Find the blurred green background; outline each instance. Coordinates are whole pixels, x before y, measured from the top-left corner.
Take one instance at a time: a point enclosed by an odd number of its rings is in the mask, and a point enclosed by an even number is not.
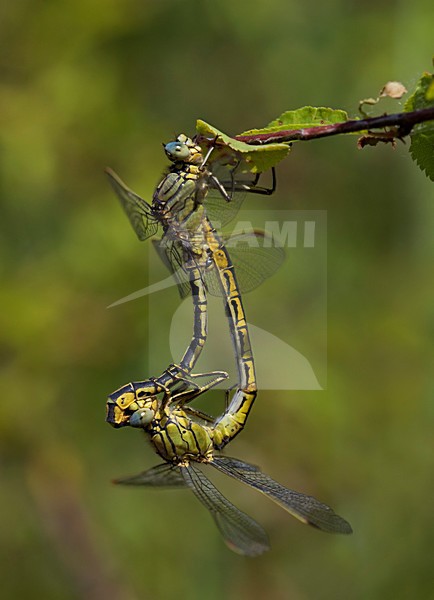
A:
[[[136,473],[158,462],[137,431],[115,431],[104,423],[105,396],[124,383],[158,373],[146,373],[147,327],[146,303],[137,301],[109,311],[106,305],[144,285],[151,244],[139,245],[104,178],[103,167],[111,164],[131,186],[149,199],[166,163],[160,144],[182,130],[192,134],[198,117],[231,134],[265,124],[283,111],[307,104],[344,108],[355,116],[359,99],[374,96],[387,80],[398,79],[411,89],[422,71],[431,68],[434,9],[431,0],[372,2],[337,0],[325,3],[288,1],[98,0],[17,0],[0,6],[1,50],[0,54],[1,332],[1,582],[3,598],[66,599],[264,598],[302,600],[434,598],[432,556],[434,525],[432,517],[434,454],[433,450],[434,218],[434,188],[410,160],[406,146],[355,149],[355,136],[296,145],[290,157],[279,168],[279,193],[266,201],[276,207],[328,211],[328,387],[327,391],[262,393],[243,432],[227,453],[258,464],[280,482],[328,502],[354,525],[354,536],[343,539],[303,527],[275,505],[239,484],[216,477],[220,489],[268,529],[273,550],[258,559],[241,558],[226,549],[211,519],[189,492],[120,489],[109,484],[112,477]],[[287,316],[302,335],[305,354],[315,355],[317,347],[315,285],[308,273],[296,273],[287,283],[292,303]],[[281,312],[270,310],[270,326],[278,329]],[[170,358],[159,340],[161,370]],[[280,295],[278,285],[269,281],[270,298]]]

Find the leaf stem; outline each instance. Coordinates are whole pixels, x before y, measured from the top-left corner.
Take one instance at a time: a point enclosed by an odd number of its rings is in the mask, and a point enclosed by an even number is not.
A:
[[[371,131],[373,129],[395,126],[397,128],[394,137],[398,138],[402,138],[410,133],[415,125],[427,121],[434,120],[434,107],[430,107],[425,109],[388,115],[384,115],[376,117],[356,120],[350,120],[334,124],[297,129],[281,130],[274,132],[267,133],[235,136],[235,139],[250,144],[264,144],[295,141],[307,141],[313,139],[347,133]]]

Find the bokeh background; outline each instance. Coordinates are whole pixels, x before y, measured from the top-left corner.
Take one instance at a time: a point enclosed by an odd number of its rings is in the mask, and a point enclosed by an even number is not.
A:
[[[258,559],[241,558],[227,550],[209,516],[188,491],[151,491],[115,488],[112,477],[135,473],[157,463],[138,431],[115,431],[104,423],[105,396],[125,382],[158,374],[146,372],[148,348],[146,302],[137,301],[109,311],[107,304],[143,285],[152,245],[139,245],[101,172],[109,164],[148,199],[166,163],[160,144],[182,130],[192,134],[198,117],[231,134],[265,124],[285,110],[308,104],[346,109],[355,116],[359,99],[374,96],[386,81],[397,78],[411,90],[421,72],[431,67],[434,9],[431,0],[372,2],[340,0],[325,3],[272,0],[266,2],[169,0],[17,0],[0,6],[1,344],[0,483],[0,578],[3,598],[88,599],[263,598],[305,600],[433,598],[433,453],[434,221],[434,188],[410,160],[407,146],[356,149],[354,136],[296,145],[290,157],[279,168],[279,193],[268,201],[283,209],[328,211],[328,340],[327,391],[266,393],[259,397],[245,431],[231,446],[228,453],[258,464],[280,482],[323,499],[353,523],[354,536],[342,539],[306,528],[254,491],[220,477],[215,479],[221,490],[268,529],[273,550]],[[287,284],[291,301],[286,315],[265,305],[272,328],[290,319],[307,355],[325,351],[317,335],[316,283],[308,273],[296,271]],[[271,307],[282,290],[272,279],[268,286]],[[170,356],[159,339],[162,370]]]

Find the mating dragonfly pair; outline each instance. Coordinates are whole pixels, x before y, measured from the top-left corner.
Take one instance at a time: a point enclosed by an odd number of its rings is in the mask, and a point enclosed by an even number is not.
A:
[[[165,145],[165,151],[172,164],[154,194],[151,205],[126,186],[113,171],[107,170],[108,177],[139,239],[143,240],[155,234],[160,225],[163,231],[162,241],[155,247],[176,280],[181,297],[191,293],[193,300],[193,336],[179,364],[170,366],[158,377],[127,384],[109,396],[107,404],[107,421],[115,427],[130,426],[143,429],[157,453],[164,459],[164,463],[134,477],[118,479],[116,483],[147,486],[188,486],[211,513],[228,546],[236,552],[252,556],[260,554],[269,548],[267,535],[261,526],[230,503],[201,471],[197,463],[208,464],[262,492],[303,522],[328,532],[351,533],[351,526],[330,508],[312,497],[287,489],[248,463],[217,454],[243,429],[257,394],[255,367],[241,294],[257,285],[276,270],[283,260],[283,249],[264,243],[266,233],[255,232],[256,243],[251,245],[245,235],[240,235],[231,254],[244,253],[243,260],[235,267],[222,237],[212,225],[213,217],[223,224],[237,213],[243,193],[271,194],[275,188],[275,174],[272,170],[272,188],[258,186],[259,176],[250,182],[236,180],[240,159],[234,155],[226,166],[227,180],[217,178],[210,158],[214,150],[215,140],[205,156],[197,142],[181,134],[176,140]],[[232,339],[239,380],[234,392],[228,391],[226,408],[220,416],[214,418],[190,406],[190,402],[227,378],[226,372],[192,373],[206,342],[207,332],[207,292],[222,295]]]

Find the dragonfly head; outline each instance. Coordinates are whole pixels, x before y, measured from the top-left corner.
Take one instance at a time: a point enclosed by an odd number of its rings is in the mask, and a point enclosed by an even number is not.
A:
[[[202,164],[203,158],[201,147],[194,142],[191,138],[189,138],[184,134],[180,134],[176,140],[163,145],[167,157],[173,162],[179,162],[191,164]]]
[[[142,428],[146,428],[154,418],[157,407],[157,399],[151,388],[153,382],[149,381],[149,394],[146,393],[147,386],[142,381],[138,390],[137,385],[130,383],[112,393],[108,398],[106,406],[106,421],[116,428],[127,426]]]

